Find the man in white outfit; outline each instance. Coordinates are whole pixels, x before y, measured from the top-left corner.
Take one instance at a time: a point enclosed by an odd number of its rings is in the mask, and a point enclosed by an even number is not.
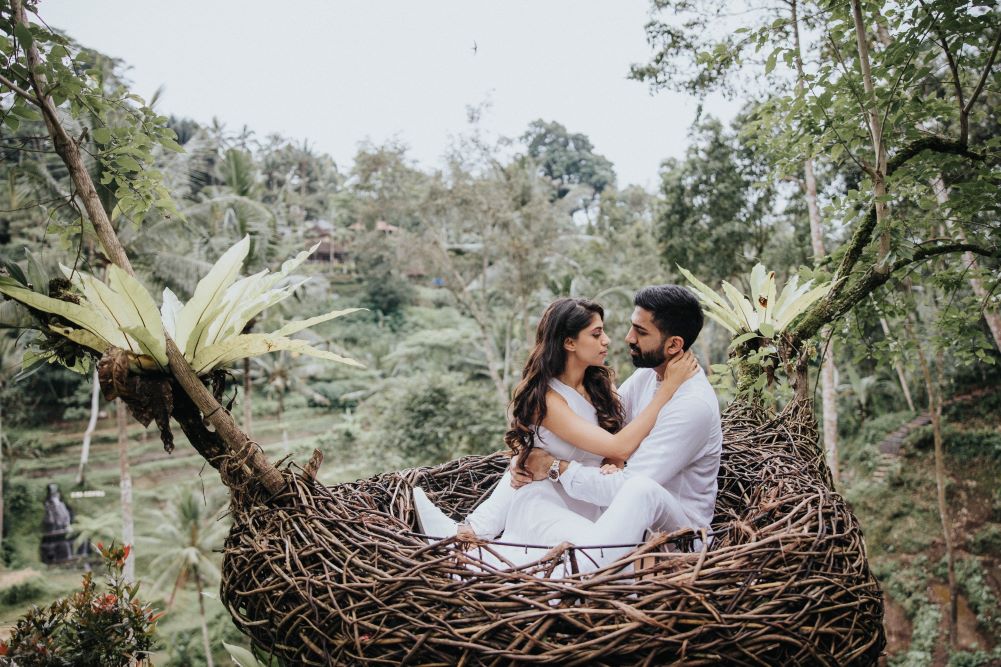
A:
[[[635,544],[642,541],[645,530],[665,531],[709,526],[713,518],[722,441],[718,399],[701,371],[684,383],[660,412],[655,425],[620,473],[604,474],[597,468],[556,459],[543,449],[532,450],[526,462],[526,471],[512,467],[512,486],[519,487],[531,484],[560,484],[570,497],[607,508],[598,520],[592,522],[572,512],[556,509],[547,516],[554,534],[573,535],[569,541],[577,545]],[[636,294],[630,330],[626,338],[637,371],[618,389],[628,419],[650,403],[669,360],[691,347],[702,327],[703,317],[697,298],[684,287],[672,285],[646,287]]]

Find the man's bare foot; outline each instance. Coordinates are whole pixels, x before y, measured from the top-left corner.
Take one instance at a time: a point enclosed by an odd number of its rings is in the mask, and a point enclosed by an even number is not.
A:
[[[456,535],[460,543],[469,547],[485,544],[487,540],[482,539],[475,533],[470,525],[463,523],[458,525]]]

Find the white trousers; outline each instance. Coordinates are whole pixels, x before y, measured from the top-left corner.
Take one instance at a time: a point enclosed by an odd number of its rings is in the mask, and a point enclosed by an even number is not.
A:
[[[469,517],[476,532],[478,524],[496,524],[496,516],[502,505],[507,505],[507,515],[502,542],[555,546],[565,541],[580,547],[597,547],[577,549],[578,570],[585,572],[596,569],[628,553],[634,547],[602,548],[606,545],[631,545],[642,543],[646,530],[671,531],[692,526],[676,496],[648,477],[632,476],[626,480],[608,508],[595,519],[588,518],[568,505],[566,495],[547,480],[532,483],[515,491],[498,488],[496,501],[504,501],[485,509],[478,517],[479,508]],[[542,556],[544,552],[538,549],[526,550],[516,559],[518,548],[508,547],[504,556],[513,561],[528,562]],[[499,484],[510,485],[507,473]]]

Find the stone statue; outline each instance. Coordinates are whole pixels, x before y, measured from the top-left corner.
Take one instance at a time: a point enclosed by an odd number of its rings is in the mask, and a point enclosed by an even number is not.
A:
[[[72,512],[62,499],[58,485],[54,483],[49,483],[47,489],[47,496],[44,504],[43,533],[41,545],[41,559],[43,563],[50,564],[64,562],[73,558],[74,552],[69,530],[72,519]]]

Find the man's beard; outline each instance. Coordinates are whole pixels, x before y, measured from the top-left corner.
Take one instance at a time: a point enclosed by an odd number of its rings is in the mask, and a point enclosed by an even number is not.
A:
[[[642,352],[638,346],[633,345],[629,345],[632,362],[636,368],[655,368],[663,364],[667,361],[667,357],[663,350],[663,343],[659,347],[647,352]]]

